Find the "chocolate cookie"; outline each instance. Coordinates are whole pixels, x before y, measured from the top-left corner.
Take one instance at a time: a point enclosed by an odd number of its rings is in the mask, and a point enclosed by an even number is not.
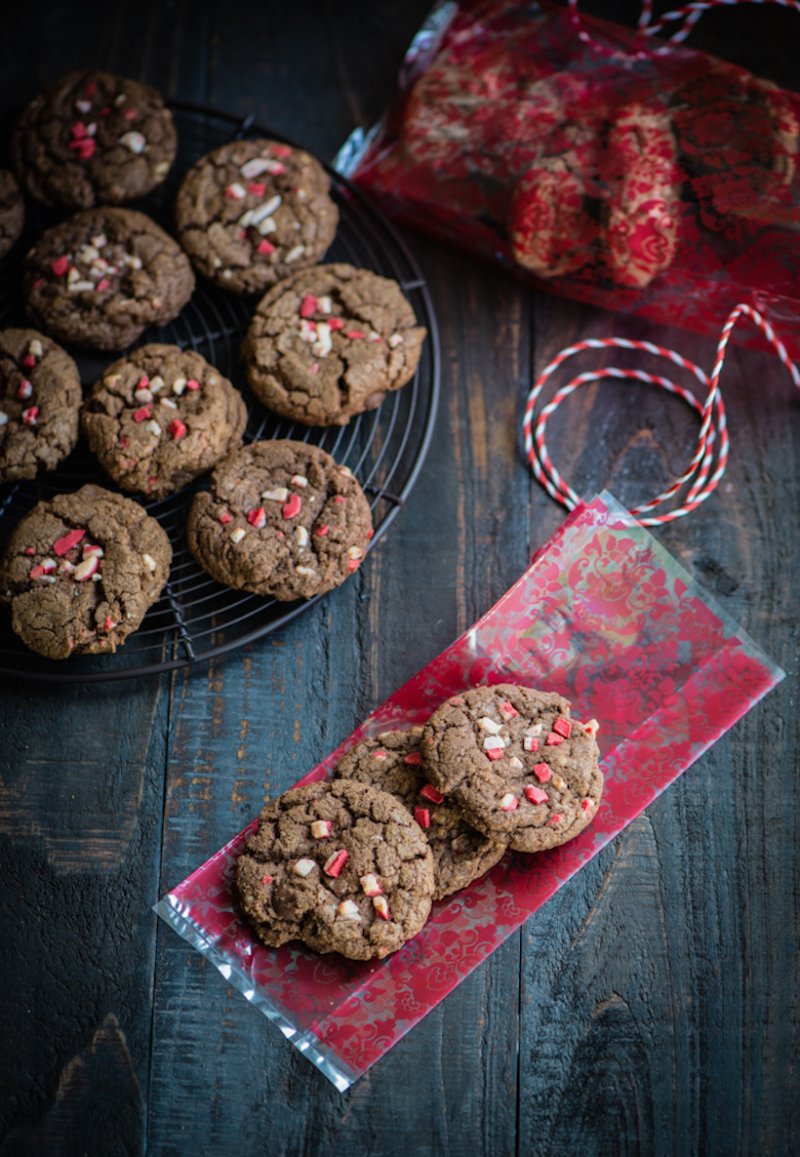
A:
[[[25,108],[12,135],[12,159],[18,178],[33,197],[51,207],[62,206],[70,210],[90,208],[100,204],[119,204],[148,193],[164,179],[176,156],[176,135],[172,116],[155,88],[98,70],[71,70]]]
[[[570,703],[558,694],[541,692],[509,683],[488,687],[480,687],[449,699],[434,712],[424,729],[421,750],[429,780],[461,808],[467,821],[479,830],[521,852],[536,852],[558,845],[578,834],[593,819],[602,790],[603,778],[598,766],[597,725],[570,720]]]
[[[245,914],[263,943],[275,947],[297,938],[318,952],[337,952],[351,959],[383,958],[419,932],[428,917],[434,885],[433,861],[426,839],[404,807],[390,794],[366,785],[342,780],[319,782],[290,790],[261,810],[259,828],[248,839],[237,863],[237,883]]]
[[[242,294],[260,293],[286,275],[320,260],[333,240],[338,222],[338,209],[329,196],[330,179],[320,163],[304,151],[273,141],[260,139],[232,141],[197,161],[184,177],[176,200],[176,221],[180,241],[198,271],[224,288]]]
[[[73,359],[51,339],[31,329],[7,329],[0,332],[0,483],[33,478],[38,472],[53,469],[71,452],[77,442],[79,413],[82,397],[79,371]]]
[[[45,231],[24,260],[23,281],[28,314],[35,323],[65,342],[106,350],[121,349],[133,342],[148,325],[162,324],[176,317],[193,292],[195,279],[187,259],[178,246],[152,219],[135,210],[101,208],[78,213],[64,222]]]
[[[260,300],[241,350],[252,391],[271,411],[308,425],[345,425],[354,414],[377,407],[387,392],[404,386],[415,372],[426,330],[417,326],[413,310],[395,281],[345,264],[327,264],[296,273],[280,282]]]
[[[404,732],[391,731],[358,743],[339,762],[334,771],[334,777],[372,785],[398,798],[425,832],[433,854],[435,886],[434,899],[440,899],[475,881],[500,860],[506,849],[505,843],[487,838],[465,822],[459,809],[427,781],[420,749],[422,727],[416,727]]]
[[[11,604],[12,629],[31,650],[54,660],[81,653],[113,652],[139,626],[148,608],[156,601],[167,578],[171,559],[169,540],[157,521],[134,501],[94,485],[85,485],[79,491],[38,503],[14,528],[0,560],[0,597]]]
[[[275,598],[280,601],[308,598],[336,587],[361,564],[372,532],[371,510],[360,485],[348,468],[337,464],[331,456],[318,447],[290,440],[254,442],[230,454],[212,473],[210,490],[196,495],[188,518],[188,545],[201,567],[222,584]]]
[[[247,410],[240,392],[199,354],[173,345],[153,344],[140,347],[108,367],[85,403],[81,421],[84,436],[106,472],[124,490],[160,497],[178,490],[211,467],[240,443],[247,419]]]
[[[599,167],[605,202],[602,242],[605,262],[613,282],[640,290],[671,265],[676,253],[680,219],[680,192],[681,178],[678,170],[676,144],[669,120],[663,110],[636,101],[619,111],[609,129],[606,149]]]
[[[2,169],[0,173],[0,258],[4,257],[11,249],[21,234],[24,226],[25,216],[24,201],[18,185],[10,170]]]

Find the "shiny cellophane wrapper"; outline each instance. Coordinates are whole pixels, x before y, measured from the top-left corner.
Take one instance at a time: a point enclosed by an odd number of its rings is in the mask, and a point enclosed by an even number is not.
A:
[[[255,821],[161,900],[155,909],[254,1003],[342,1091],[355,1081],[781,679],[783,675],[698,587],[691,578],[610,495],[604,494],[572,513],[511,589],[474,626],[398,690],[301,782],[325,778],[347,749],[363,737],[424,722],[441,700],[476,685],[512,681],[562,693],[571,700],[573,717],[600,720],[598,739],[606,786],[593,822],[567,845],[534,855],[510,854],[478,882],[435,904],[425,928],[399,951],[379,962],[353,962],[333,954],[319,955],[296,943],[276,950],[259,945],[240,915],[235,892],[235,860]]]
[[[439,4],[414,41],[403,68],[397,99],[370,134],[356,133],[338,155],[337,166],[399,220],[496,261],[544,289],[612,310],[624,311],[715,336],[731,308],[742,300],[767,313],[796,357],[800,351],[800,97],[704,53],[556,7],[513,0]]]

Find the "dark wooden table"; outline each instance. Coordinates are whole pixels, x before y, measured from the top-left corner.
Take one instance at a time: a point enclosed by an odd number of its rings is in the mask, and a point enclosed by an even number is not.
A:
[[[798,935],[800,860],[797,796],[798,447],[800,400],[774,357],[734,350],[723,381],[734,448],[726,480],[709,503],[656,535],[789,676],[347,1093],[341,1096],[209,964],[152,915],[152,903],[246,824],[268,797],[291,785],[377,705],[498,599],[564,514],[530,478],[520,449],[520,412],[533,376],[560,347],[577,338],[617,332],[617,318],[541,294],[443,245],[405,233],[433,295],[443,339],[443,397],[433,447],[406,508],[359,576],[278,634],[191,670],[114,684],[47,686],[8,680],[0,693],[0,1137],[0,1154],[138,1153],[411,1154],[787,1154],[800,1151]],[[69,66],[95,64],[154,83],[170,96],[248,114],[329,159],[354,126],[370,124],[390,99],[403,53],[429,1],[356,0],[350,4],[89,2],[79,5],[7,4],[0,31],[4,126],[39,88]],[[552,446],[565,475],[587,494],[608,486],[626,503],[652,495],[686,459],[694,432],[691,417],[659,395],[607,385],[574,402],[581,421],[559,427]],[[789,11],[751,9],[708,16],[693,40],[790,86],[795,84],[800,17]],[[714,343],[663,329],[648,332],[711,367]]]

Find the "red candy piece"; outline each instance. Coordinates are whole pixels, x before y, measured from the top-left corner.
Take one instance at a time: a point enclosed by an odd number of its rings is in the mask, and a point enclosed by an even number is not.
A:
[[[559,813],[554,813],[547,821],[548,825],[554,826],[563,820],[563,815]]]
[[[331,877],[335,878],[340,875],[348,858],[348,853],[344,848],[330,855],[323,866],[323,871]]]
[[[360,567],[362,559],[348,559],[348,571],[352,573],[356,571]]]
[[[291,156],[293,150],[288,146],[273,143],[270,147],[270,151],[276,156],[287,157]]]
[[[545,746],[554,746],[559,745],[564,742],[564,737],[553,730],[545,741]]]
[[[33,390],[31,382],[26,379],[23,379],[20,384],[17,391],[17,398],[23,400],[31,397]]]
[[[414,808],[414,818],[421,828],[426,829],[430,829],[430,813],[429,809],[418,806]]]
[[[200,383],[195,379],[187,379],[185,388],[189,391],[198,391],[200,388]]]
[[[503,758],[504,750],[503,748],[490,748],[484,752],[488,759],[492,761],[495,761]]]
[[[39,415],[39,407],[34,405],[24,410],[21,415],[23,423],[27,426],[31,427],[35,426]]]
[[[121,449],[125,449],[129,444],[129,438],[124,435],[118,438],[116,442],[116,446]]]
[[[343,319],[335,317],[331,317],[328,322],[329,328],[332,332],[336,332],[343,329],[344,324]]]
[[[50,267],[53,274],[58,277],[64,276],[67,272],[69,268],[69,259],[65,256],[60,256],[53,260]]]
[[[593,806],[593,802],[592,799],[587,797],[581,800],[581,807],[585,813],[591,810]]]
[[[86,126],[80,121],[73,124],[70,129],[71,136],[75,139],[80,139],[86,137],[87,133]]]
[[[32,566],[29,572],[29,577],[32,579],[40,578],[46,573],[45,568],[40,564],[36,564]]]
[[[93,156],[96,150],[96,143],[93,137],[84,137],[82,138],[73,140],[68,143],[68,147],[78,152],[81,160],[88,160]]]
[[[149,419],[152,414],[152,410],[150,406],[143,406],[134,412],[133,417],[135,422],[140,423]]]
[[[257,529],[263,528],[266,524],[266,513],[264,507],[259,507],[251,510],[246,514],[246,518],[249,523]]]
[[[96,291],[104,291],[110,288],[111,284],[110,280],[106,278],[102,278],[97,282],[96,287]]]
[[[545,763],[541,762],[534,765],[532,769],[533,773],[541,783],[547,783],[552,777],[552,772],[549,766]]]
[[[257,196],[263,196],[266,192],[267,187],[264,183],[256,182],[248,182],[248,188],[249,192]]]
[[[336,495],[333,499],[334,504],[339,505],[343,505],[347,499],[342,495]]]
[[[130,107],[124,110],[123,115],[124,119],[129,120],[137,119],[136,118],[138,114],[136,108]]]
[[[415,766],[422,764],[422,757],[420,752],[416,751],[417,752],[411,752],[406,755],[402,761],[406,764]]]
[[[68,553],[72,548],[82,541],[85,536],[86,531],[83,529],[75,529],[68,532],[54,542],[52,548],[57,556],[62,557]]]
[[[300,316],[303,318],[311,318],[317,310],[317,299],[314,295],[308,294],[303,299],[300,308]]]
[[[167,429],[169,434],[176,442],[181,440],[187,435],[187,428],[184,422],[178,418],[174,418],[168,425]]]
[[[350,330],[345,332],[345,337],[352,340],[356,340],[363,339],[365,336],[364,332],[359,330]]]
[[[31,546],[24,548],[24,554],[29,557],[35,555],[35,548]]]
[[[265,238],[261,240],[257,246],[257,252],[266,255],[272,254],[275,250],[275,246]]]
[[[28,353],[22,359],[22,366],[26,368],[31,368],[35,367],[37,363],[37,359],[32,354]]]
[[[532,785],[526,785],[523,790],[526,797],[530,802],[537,806],[547,802],[548,798],[547,793],[543,790]]]
[[[224,510],[218,515],[218,520],[221,525],[226,525],[232,521],[232,517],[230,513]]]
[[[299,495],[292,493],[282,508],[282,517],[286,520],[296,517],[301,512],[302,506],[302,501]]]
[[[111,616],[106,616],[104,620],[103,630],[107,633],[113,629],[116,624]]]
[[[558,717],[553,724],[553,731],[565,738],[569,738],[571,733],[571,722],[567,719],[563,717]]]
[[[324,537],[328,535],[329,531],[329,526],[326,524],[321,524],[315,528],[314,533],[316,535],[319,537]]]
[[[429,800],[435,804],[443,803],[444,795],[430,783],[426,783],[419,791],[419,795]],[[420,758],[418,762],[421,762],[421,755]]]
[[[267,885],[271,884],[275,880],[273,876],[269,874],[266,874],[260,878],[260,883],[263,885]]]
[[[504,701],[499,708],[500,712],[508,719],[518,716],[518,712],[509,701]]]

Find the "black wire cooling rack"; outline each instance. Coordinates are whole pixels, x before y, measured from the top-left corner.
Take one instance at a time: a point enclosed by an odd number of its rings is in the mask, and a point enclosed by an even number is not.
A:
[[[345,427],[311,428],[292,423],[266,411],[247,391],[237,353],[254,307],[253,301],[225,293],[200,280],[191,300],[174,322],[147,331],[137,344],[158,340],[196,349],[242,390],[250,410],[245,442],[266,438],[293,438],[319,445],[356,474],[371,504],[375,529],[372,549],[398,514],[416,479],[430,445],[439,397],[439,340],[431,300],[419,269],[397,234],[360,191],[329,168],[334,198],[341,214],[336,239],[324,260],[346,262],[392,278],[399,283],[428,333],[415,377],[402,389],[388,395],[378,409],[358,416]],[[169,583],[138,629],[114,655],[76,656],[58,662],[44,659],[27,650],[12,632],[7,608],[0,610],[0,676],[51,682],[98,681],[128,678],[180,668],[217,656],[283,627],[323,597],[290,604],[221,587],[198,567],[186,545],[185,522],[193,494],[205,484],[202,480],[178,494],[143,504],[165,529],[174,551]],[[248,117],[245,121],[203,106],[175,102],[173,106],[179,142],[178,156],[167,183],[139,205],[170,231],[176,189],[185,169],[208,151],[236,137],[264,136],[283,140]],[[0,543],[35,502],[92,481],[114,489],[87,449],[81,444],[58,469],[31,482],[0,488]],[[34,212],[34,220],[14,255],[0,264],[0,326],[25,325],[20,290],[19,263],[27,244],[48,221]],[[101,357],[73,350],[85,386],[95,382],[116,354]]]

